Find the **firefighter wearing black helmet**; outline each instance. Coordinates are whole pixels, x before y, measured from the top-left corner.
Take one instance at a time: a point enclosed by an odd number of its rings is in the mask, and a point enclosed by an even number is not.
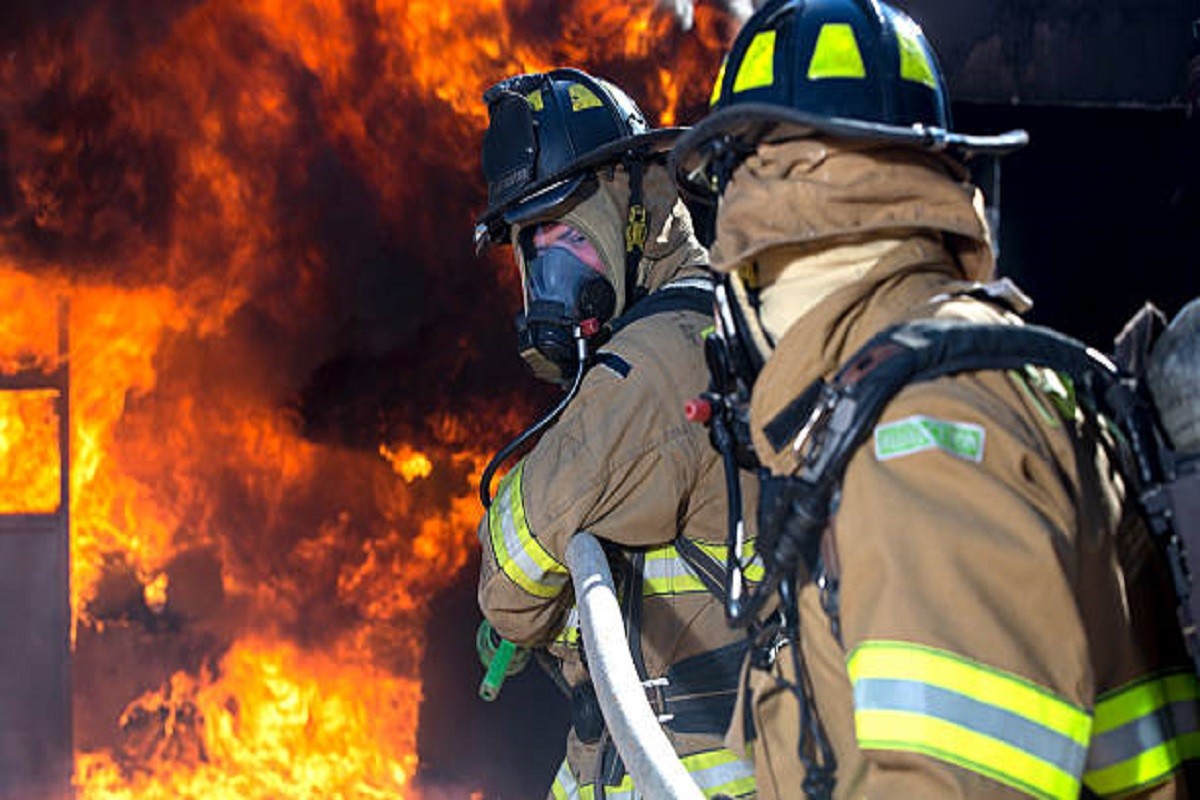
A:
[[[1197,753],[1198,689],[1174,620],[1172,586],[1141,522],[1123,511],[1123,486],[1115,476],[1116,443],[1054,372],[1030,370],[963,373],[907,386],[886,406],[825,504],[833,513],[808,555],[812,568],[784,575],[778,614],[762,617],[734,737],[752,747],[762,798],[970,798],[1185,797]],[[717,205],[712,264],[724,276],[717,290],[719,329],[730,372],[715,384],[748,387],[749,450],[765,470],[758,540],[793,547],[808,508],[797,503],[775,504],[773,491],[821,463],[821,444],[809,432],[827,424],[819,396],[803,394],[819,378],[830,378],[872,335],[901,321],[932,318],[1016,325],[1029,301],[1010,283],[996,281],[990,230],[964,165],[967,159],[996,157],[1025,143],[1024,132],[979,137],[953,131],[941,69],[920,28],[900,11],[877,0],[768,0],[738,33],[716,84],[712,113],[679,139],[670,158],[680,187]],[[767,570],[793,556],[763,544]]]
[[[627,621],[631,651],[668,738],[706,796],[755,797],[751,764],[723,747],[745,648],[743,636],[727,627],[712,575],[724,566],[725,489],[719,459],[708,445],[704,430],[684,420],[684,402],[704,387],[703,331],[711,324],[712,290],[706,258],[664,163],[679,129],[651,130],[633,101],[614,85],[572,68],[511,77],[488,90],[489,125],[482,145],[489,204],[476,229],[477,244],[508,243],[521,273],[524,302],[517,318],[518,349],[535,375],[567,390],[558,406],[497,454],[484,473],[480,492],[488,512],[478,528],[483,554],[479,591],[480,608],[497,632],[521,645],[548,649],[571,704],[572,725],[563,762],[548,795],[553,798],[633,798],[638,796],[606,731],[589,678],[565,563],[567,544],[584,529],[612,545],[609,550]],[[541,438],[500,480],[492,497],[493,472],[539,432]]]

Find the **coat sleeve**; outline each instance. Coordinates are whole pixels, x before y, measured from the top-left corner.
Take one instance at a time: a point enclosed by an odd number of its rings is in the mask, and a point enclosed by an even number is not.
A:
[[[663,545],[674,538],[698,475],[707,444],[703,432],[683,417],[683,399],[702,389],[703,363],[668,359],[670,348],[635,340],[623,342],[616,369],[600,364],[589,370],[580,392],[556,424],[546,432],[533,450],[504,477],[489,513],[478,527],[484,555],[479,591],[480,608],[502,635],[522,644],[545,644],[561,625],[571,595],[564,554],[572,535],[581,530],[624,546]]]
[[[1068,442],[1058,421],[1034,422],[968,376],[912,387],[897,397],[847,470],[837,522],[837,543],[842,569],[842,619],[847,668],[853,692],[855,737],[866,764],[865,797],[882,799],[900,797],[951,798],[1078,797],[1087,754],[1095,682],[1076,592],[1081,570],[1072,459],[1051,442]],[[1007,380],[997,372],[986,379]]]

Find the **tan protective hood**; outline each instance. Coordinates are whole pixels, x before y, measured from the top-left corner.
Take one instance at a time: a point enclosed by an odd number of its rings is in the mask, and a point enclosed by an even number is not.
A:
[[[679,196],[666,168],[657,164],[648,164],[643,174],[643,203],[646,209],[647,229],[642,258],[638,270],[637,285],[651,292],[673,279],[703,272],[708,255],[696,239],[690,215]],[[617,296],[616,318],[624,312],[625,286],[625,236],[629,199],[629,176],[623,167],[600,171],[598,189],[559,218],[581,232],[596,246]]]
[[[968,279],[986,281],[994,273],[994,261],[980,192],[966,180],[965,170],[943,157],[911,148],[830,141],[814,138],[762,144],[736,171],[722,197],[713,252],[713,267],[719,271],[732,272],[767,250],[783,245],[809,245],[820,248],[842,241],[861,241],[875,234],[892,234],[915,230],[942,233],[945,244]]]

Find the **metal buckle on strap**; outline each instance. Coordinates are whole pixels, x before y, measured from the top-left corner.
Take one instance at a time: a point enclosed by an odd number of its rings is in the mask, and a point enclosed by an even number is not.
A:
[[[664,724],[672,720],[675,714],[667,712],[667,703],[666,688],[669,684],[668,678],[664,677],[646,679],[642,684],[652,709],[656,715],[658,722]]]
[[[750,646],[750,656],[751,664],[754,668],[762,670],[770,670],[777,658],[779,651],[792,640],[788,634],[781,609],[776,609],[752,634]]]

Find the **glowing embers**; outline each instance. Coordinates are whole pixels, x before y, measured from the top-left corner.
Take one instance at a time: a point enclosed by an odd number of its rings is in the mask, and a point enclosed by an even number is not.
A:
[[[395,451],[382,443],[379,448],[380,455],[390,463],[395,473],[409,483],[420,478],[426,478],[431,474],[433,465],[427,456],[423,453],[403,445]]]

